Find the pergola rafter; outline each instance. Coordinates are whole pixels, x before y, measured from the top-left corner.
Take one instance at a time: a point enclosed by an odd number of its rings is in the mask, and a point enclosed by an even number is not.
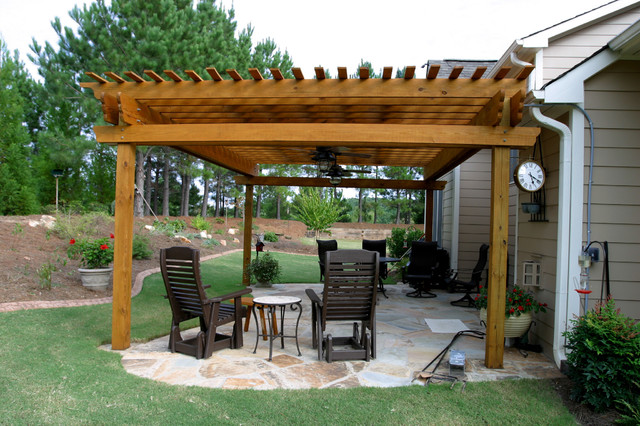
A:
[[[323,68],[316,67],[314,79],[306,79],[299,67],[292,69],[293,79],[287,79],[279,69],[271,69],[269,78],[256,69],[249,69],[250,79],[244,79],[237,70],[226,70],[229,80],[214,68],[206,68],[209,80],[192,70],[180,73],[169,70],[162,71],[167,78],[151,70],[143,71],[146,78],[130,71],[123,73],[129,79],[108,71],[105,78],[90,72],[86,74],[96,82],[81,83],[101,102],[105,121],[113,125],[94,127],[98,142],[118,144],[118,159],[116,201],[116,230],[112,348],[128,348],[130,327],[131,248],[135,155],[136,145],[160,145],[169,146],[237,172],[236,183],[246,185],[246,210],[251,213],[253,185],[328,186],[327,178],[264,177],[257,174],[262,164],[313,164],[309,152],[320,146],[337,147],[359,156],[338,155],[338,164],[361,166],[409,166],[423,168],[424,179],[416,181],[399,181],[379,179],[344,179],[339,186],[426,189],[427,213],[433,200],[433,191],[443,189],[446,182],[437,180],[480,150],[493,150],[490,273],[486,361],[487,367],[502,367],[503,310],[504,298],[500,299],[500,288],[506,285],[506,252],[507,230],[509,149],[533,146],[540,129],[516,127],[522,118],[525,84],[530,67],[524,69],[514,78],[505,78],[509,69],[499,70],[492,79],[482,79],[487,67],[478,67],[469,78],[460,78],[462,67],[454,67],[446,78],[438,78],[438,66],[432,66],[423,78],[416,78],[416,67],[406,67],[403,78],[392,78],[392,67],[384,67],[382,79],[371,79],[366,66],[359,69],[357,78],[349,78],[345,67],[338,68],[338,79],[328,79]],[[251,214],[245,214],[244,263],[248,264],[251,252]]]

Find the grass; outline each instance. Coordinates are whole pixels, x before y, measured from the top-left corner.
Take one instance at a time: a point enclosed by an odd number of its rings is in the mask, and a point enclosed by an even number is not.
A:
[[[362,249],[362,240],[356,240],[338,239],[338,249]],[[316,238],[311,238],[303,237],[305,238],[300,238],[300,242],[304,244],[309,245],[316,246]]]
[[[111,326],[111,304],[94,306],[0,313],[0,366],[0,422],[6,424],[74,424],[78,423],[145,424],[394,424],[402,423],[459,424],[576,424],[547,381],[523,380],[468,384],[463,394],[458,387],[451,391],[448,385],[424,387],[335,389],[319,390],[275,391],[225,390],[168,385],[128,374],[123,368],[118,354],[99,350],[98,346],[110,340]],[[132,341],[145,340],[168,333],[170,311],[159,274],[147,277],[142,293],[132,299]],[[225,292],[238,287],[235,272],[221,273],[231,263],[237,263],[231,255],[208,261],[204,267],[218,272],[215,279],[216,292]]]

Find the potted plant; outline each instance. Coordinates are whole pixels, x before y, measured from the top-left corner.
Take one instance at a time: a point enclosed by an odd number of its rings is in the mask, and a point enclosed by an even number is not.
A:
[[[545,312],[547,304],[536,301],[534,296],[518,286],[515,286],[511,289],[507,289],[505,301],[505,314],[504,337],[520,337],[527,331],[532,320],[532,313]],[[486,286],[480,285],[480,294],[475,297],[475,305],[480,311],[480,316],[481,320],[486,322],[487,316],[488,291]]]
[[[109,238],[105,237],[96,239],[75,240],[71,238],[67,252],[70,259],[79,259],[82,267],[78,269],[83,285],[92,290],[102,291],[107,289],[110,283],[113,268],[109,266],[113,260],[113,245],[111,241],[115,236],[111,233]]]
[[[268,253],[264,253],[261,257],[256,257],[256,259],[252,260],[248,268],[248,272],[252,278],[257,282],[257,287],[271,287],[271,283],[279,277],[281,273],[281,268],[277,260]]]

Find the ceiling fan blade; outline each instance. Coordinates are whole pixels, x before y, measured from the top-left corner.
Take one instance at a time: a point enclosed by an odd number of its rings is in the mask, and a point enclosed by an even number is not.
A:
[[[338,153],[336,154],[341,155],[347,157],[369,158],[372,156],[370,154],[356,153],[344,152],[346,153]]]
[[[342,171],[345,171],[343,172],[356,173],[362,173],[366,174],[371,173],[371,170],[359,170],[347,169]]]

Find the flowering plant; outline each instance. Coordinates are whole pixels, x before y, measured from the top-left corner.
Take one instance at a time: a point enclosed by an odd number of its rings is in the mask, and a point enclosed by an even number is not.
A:
[[[107,268],[113,260],[113,246],[110,240],[115,237],[112,233],[108,239],[107,237],[90,240],[80,240],[70,239],[67,253],[70,259],[80,259],[82,267],[89,269]]]
[[[505,308],[505,317],[508,318],[511,316],[519,316],[524,313],[529,312],[546,312],[547,303],[543,303],[537,302],[532,294],[524,291],[521,287],[515,286],[511,289],[507,289],[506,293]],[[480,285],[480,294],[474,298],[477,309],[487,308],[488,296],[488,291],[486,286]]]

